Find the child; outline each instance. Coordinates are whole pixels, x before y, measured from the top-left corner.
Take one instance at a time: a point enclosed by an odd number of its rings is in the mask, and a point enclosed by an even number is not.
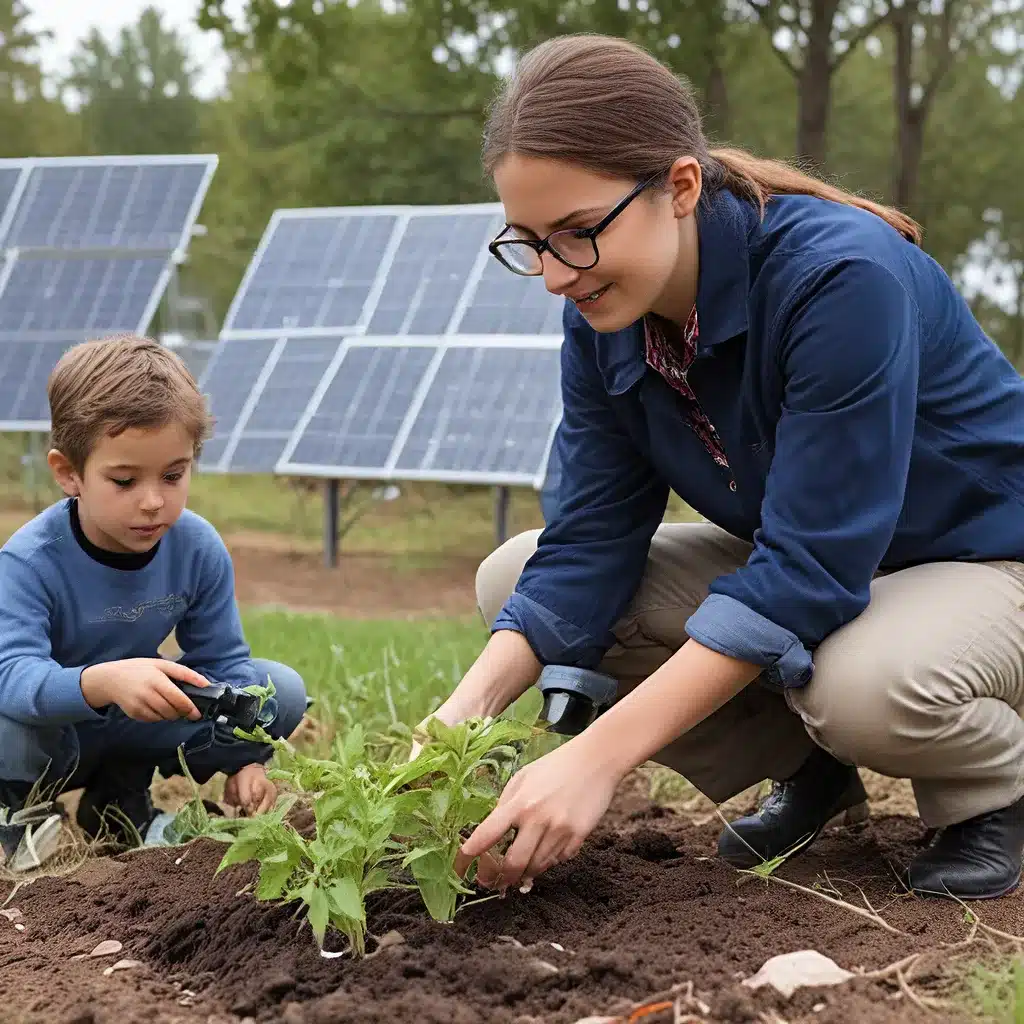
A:
[[[25,524],[0,550],[0,807],[23,808],[37,782],[47,794],[85,787],[76,819],[89,836],[117,823],[116,807],[143,837],[155,815],[148,790],[156,767],[164,777],[181,772],[177,750],[183,744],[188,768],[200,784],[221,770],[228,775],[224,801],[255,814],[271,808],[277,791],[264,772],[271,748],[235,738],[230,727],[203,720],[177,683],[274,684],[277,696],[268,700],[261,720],[274,736],[289,736],[307,708],[303,681],[292,668],[250,657],[235,600],[233,565],[221,538],[208,521],[185,509],[192,469],[211,422],[194,379],[178,357],[151,340],[128,335],[80,344],[66,353],[51,374],[48,387],[53,443],[47,462],[66,497]],[[8,864],[36,863],[44,854],[23,825],[0,825],[0,839]],[[178,661],[160,658],[158,648],[173,631],[182,654]]]

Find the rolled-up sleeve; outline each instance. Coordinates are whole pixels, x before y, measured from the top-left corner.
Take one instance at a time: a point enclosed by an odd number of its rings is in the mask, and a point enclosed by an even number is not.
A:
[[[669,489],[634,442],[616,414],[586,339],[576,335],[589,329],[574,327],[569,306],[563,318],[565,334],[561,357],[563,418],[558,432],[562,470],[556,513],[539,537],[537,549],[527,563],[515,589],[492,624],[492,632],[508,628],[523,634],[541,663],[595,667],[615,641],[611,631],[639,587],[646,566],[651,540],[666,511]]]
[[[690,637],[720,653],[762,666],[767,681],[792,687],[807,684],[813,673],[812,651],[825,637],[860,614],[869,602],[871,582],[891,542],[904,501],[916,415],[920,337],[918,309],[902,283],[887,269],[867,259],[853,259],[823,267],[795,305],[781,313],[779,358],[784,380],[783,407],[752,554],[744,566],[713,581],[709,595],[686,624]]]

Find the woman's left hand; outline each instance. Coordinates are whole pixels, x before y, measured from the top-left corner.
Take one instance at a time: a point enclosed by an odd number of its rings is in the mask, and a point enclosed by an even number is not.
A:
[[[503,890],[532,880],[548,869],[574,856],[605,813],[621,777],[619,773],[606,764],[596,762],[582,734],[522,769],[509,781],[492,813],[482,821],[462,846],[457,864],[467,866],[476,857],[483,858],[477,873],[480,883]],[[503,858],[495,858],[500,864],[500,873],[495,877],[495,862],[487,855],[509,829],[516,829],[516,838]]]

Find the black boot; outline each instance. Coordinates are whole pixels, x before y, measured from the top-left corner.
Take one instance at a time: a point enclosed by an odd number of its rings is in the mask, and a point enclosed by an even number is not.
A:
[[[721,834],[718,846],[718,855],[737,868],[748,869],[792,851],[805,849],[834,818],[843,815],[845,825],[865,821],[868,815],[867,796],[856,767],[842,764],[821,748],[816,748],[791,778],[774,783],[771,791],[756,813],[732,822]]]
[[[907,870],[905,880],[908,888],[921,895],[950,896],[965,900],[974,899],[998,898],[1014,891],[1020,883],[1024,858],[1024,797],[1008,807],[980,815],[941,830],[932,845],[914,859]]]
[[[90,779],[81,797],[76,818],[78,824],[87,837],[94,840],[104,838],[121,847],[133,848],[140,845],[157,814],[152,803],[149,786],[152,772],[143,780],[138,773],[110,771],[98,773]]]

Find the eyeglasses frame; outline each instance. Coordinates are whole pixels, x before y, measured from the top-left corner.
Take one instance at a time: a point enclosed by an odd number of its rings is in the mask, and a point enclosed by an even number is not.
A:
[[[588,270],[596,266],[600,259],[596,238],[641,194],[663,176],[658,172],[640,181],[627,195],[623,197],[599,223],[589,228],[562,228],[552,232],[543,239],[501,238],[512,227],[508,223],[488,245],[488,251],[507,269],[520,276],[541,276],[543,272],[543,263],[536,273],[525,272],[510,265],[500,253],[501,246],[510,244],[525,245],[534,250],[540,259],[545,252],[549,252],[563,265],[574,270]],[[571,263],[557,252],[550,244],[550,239],[555,235],[573,231],[578,239],[589,239],[594,251],[594,261],[584,266]]]

